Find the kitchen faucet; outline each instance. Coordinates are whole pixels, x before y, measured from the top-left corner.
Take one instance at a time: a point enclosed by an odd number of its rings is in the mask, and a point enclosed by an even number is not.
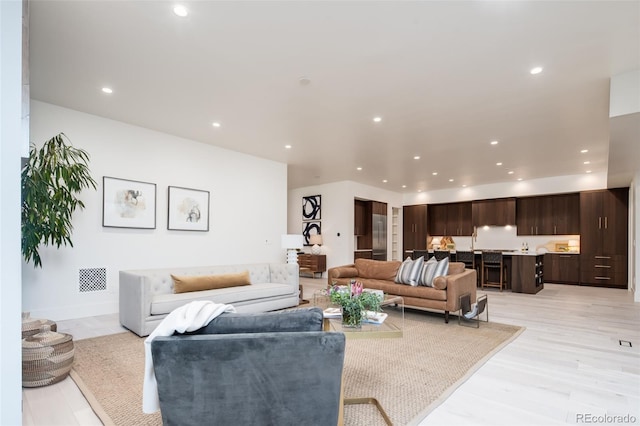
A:
[[[473,232],[471,236],[472,237],[471,242],[471,251],[474,252],[474,242],[478,241],[477,240],[477,228],[475,225],[473,228]]]

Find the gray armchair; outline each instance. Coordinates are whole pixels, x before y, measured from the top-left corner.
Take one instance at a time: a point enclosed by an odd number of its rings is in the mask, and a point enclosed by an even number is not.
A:
[[[338,420],[345,342],[344,334],[322,331],[322,310],[317,307],[285,311],[251,314],[223,314],[212,321],[205,327],[191,334],[154,338],[151,346],[161,411],[164,425],[336,425]]]

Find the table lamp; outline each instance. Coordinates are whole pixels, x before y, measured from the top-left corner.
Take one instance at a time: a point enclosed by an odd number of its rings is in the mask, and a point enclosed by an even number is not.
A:
[[[317,234],[315,235],[311,235],[310,238],[309,242],[313,245],[311,249],[312,254],[317,255],[321,254],[321,250],[320,245],[324,244],[323,243],[323,239],[321,235]]]
[[[297,264],[297,250],[302,248],[304,244],[304,240],[302,235],[298,234],[285,234],[281,236],[281,247],[287,250],[287,263],[292,264]]]
[[[440,247],[441,242],[441,238],[439,237],[433,237],[432,242],[432,248],[435,250],[439,249]]]

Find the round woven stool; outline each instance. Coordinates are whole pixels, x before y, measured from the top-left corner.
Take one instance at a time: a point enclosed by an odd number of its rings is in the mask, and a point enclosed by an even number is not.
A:
[[[35,319],[30,317],[30,312],[22,312],[22,339],[39,333],[42,329],[44,325],[49,325],[51,331],[57,331],[57,324],[51,320],[39,319]]]
[[[68,374],[72,366],[74,358],[74,346],[72,336],[68,334],[55,332],[51,330],[49,325],[45,324],[42,331],[32,336],[27,337],[22,340],[22,365],[23,387],[36,387],[48,385],[56,383],[64,379]]]

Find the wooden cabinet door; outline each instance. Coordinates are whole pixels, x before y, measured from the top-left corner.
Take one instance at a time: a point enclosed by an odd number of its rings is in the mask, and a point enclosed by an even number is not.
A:
[[[580,254],[544,254],[544,274],[546,282],[574,284],[578,284],[580,280]]]
[[[446,227],[447,235],[454,236],[469,236],[473,233],[472,216],[472,202],[461,202],[459,203],[453,203],[447,204],[447,223]]]
[[[620,255],[621,254],[626,254],[628,249],[628,189],[616,189],[605,191],[603,195],[602,216],[602,247],[603,253]]]
[[[516,225],[516,202],[514,198],[504,198],[502,199],[495,199],[472,201],[472,220],[473,226],[497,226]]]
[[[366,202],[361,200],[354,200],[354,234],[359,236],[360,235],[365,235],[368,221],[367,222],[366,207]]]
[[[516,217],[517,235],[537,235],[536,229],[538,226],[537,220],[538,214],[538,202],[536,197],[528,197],[524,198],[518,198],[516,202]]]
[[[409,250],[426,250],[427,222],[427,205],[414,205],[412,206],[403,206],[403,253]]]
[[[580,233],[580,196],[577,192],[572,194],[567,194],[557,195],[552,197],[552,209],[554,217],[554,235],[576,235]]]
[[[580,195],[580,240],[581,254],[597,254],[602,252],[602,227],[603,205],[604,199],[601,191],[593,191],[591,192],[582,192]],[[588,258],[584,257],[583,261]]]
[[[448,208],[447,204],[432,204],[428,206],[428,228],[427,226],[428,235],[437,236],[444,236],[449,235],[447,228],[448,223],[447,220]]]

